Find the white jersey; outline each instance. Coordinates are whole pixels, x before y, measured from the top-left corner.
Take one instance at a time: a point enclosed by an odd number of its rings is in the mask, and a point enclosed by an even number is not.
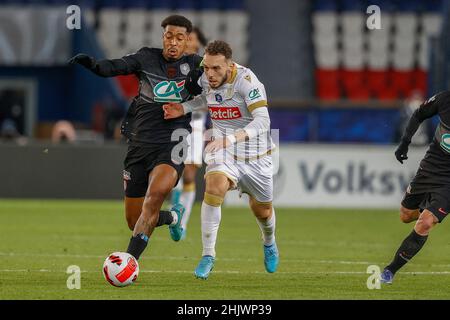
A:
[[[265,87],[251,70],[240,65],[235,64],[230,81],[215,89],[210,88],[205,72],[199,80],[199,84],[203,89],[202,98],[208,109],[214,129],[214,136],[225,136],[233,133],[238,129],[242,129],[246,126],[254,119],[251,112],[258,107],[263,107],[267,106],[267,100]],[[227,150],[241,159],[249,159],[256,158],[270,152],[275,147],[270,136],[270,132],[266,132],[248,140],[238,143]]]

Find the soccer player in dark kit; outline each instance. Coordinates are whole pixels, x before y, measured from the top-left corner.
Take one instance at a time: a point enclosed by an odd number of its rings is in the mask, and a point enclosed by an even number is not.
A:
[[[160,211],[163,201],[177,183],[184,169],[183,158],[180,162],[172,156],[173,148],[186,138],[183,134],[175,142],[171,135],[178,129],[184,129],[185,135],[189,134],[191,117],[187,116],[169,121],[165,120],[162,105],[168,102],[183,102],[192,98],[186,87],[186,75],[200,65],[202,58],[197,55],[184,55],[192,28],[191,22],[185,17],[173,14],[162,21],[163,33],[163,49],[145,47],[134,53],[118,59],[96,61],[95,59],[84,54],[78,54],[69,61],[71,64],[78,63],[100,76],[105,77],[134,74],[139,78],[139,93],[131,105],[122,129],[129,139],[129,145],[124,164],[125,198],[125,209],[128,226],[133,232],[127,251],[138,259],[144,250],[155,227],[167,224],[173,240],[179,241],[182,234],[181,222],[184,211],[183,205],[176,205],[169,211]]]
[[[437,223],[441,223],[450,211],[450,91],[445,91],[437,94],[423,103],[413,114],[410,119],[401,140],[400,144],[395,153],[397,160],[402,163],[407,159],[408,147],[413,136],[423,121],[436,115],[440,117],[440,122],[436,130],[434,138],[419,166],[418,171],[408,187],[401,203],[400,214],[401,220],[406,223],[417,221],[413,230],[403,241],[390,264],[385,267],[380,277],[380,282],[391,284],[395,273],[418,253],[426,242],[429,232]]]

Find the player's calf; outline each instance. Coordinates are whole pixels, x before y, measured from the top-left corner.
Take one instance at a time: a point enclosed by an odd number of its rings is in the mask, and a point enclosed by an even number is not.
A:
[[[141,213],[144,200],[144,197],[134,198],[129,197],[125,197],[125,213],[127,224],[130,230],[133,231],[136,223],[138,220]]]
[[[423,247],[427,240],[429,232],[438,221],[438,219],[428,210],[424,210],[420,215],[413,230],[404,240],[397,251],[391,263],[385,267],[380,279],[381,283],[392,283],[395,273],[413,258]]]
[[[155,190],[155,191],[148,193],[145,198],[143,204],[141,216],[142,216],[144,222],[154,228],[158,222],[160,209],[163,203],[167,193],[159,190]]]

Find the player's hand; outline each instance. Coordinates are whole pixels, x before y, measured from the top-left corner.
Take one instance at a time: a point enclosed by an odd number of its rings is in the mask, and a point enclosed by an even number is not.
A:
[[[198,79],[202,76],[203,72],[203,68],[198,68],[191,70],[187,75],[185,83],[185,87],[188,92],[192,95],[196,96],[202,93],[202,89],[203,88],[198,85]]]
[[[403,161],[408,159],[408,155],[407,157],[409,143],[402,141],[398,147],[395,152],[396,159],[402,164],[403,164]]]
[[[89,69],[91,69],[94,67],[95,63],[95,59],[85,54],[80,53],[71,58],[68,62],[70,64],[79,64]]]
[[[213,153],[227,147],[231,145],[231,142],[225,137],[221,138],[219,138],[209,142],[205,148],[205,152],[208,153]]]
[[[170,119],[177,118],[183,115],[184,115],[184,110],[182,105],[178,103],[174,103],[170,102],[168,104],[164,104],[162,107],[164,111],[164,119]]]

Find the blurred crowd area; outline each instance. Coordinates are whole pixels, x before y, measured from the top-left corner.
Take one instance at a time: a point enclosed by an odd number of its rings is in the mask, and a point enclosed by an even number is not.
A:
[[[161,23],[165,17],[175,13],[184,15],[202,30],[208,40],[221,39],[232,44],[234,61],[251,68],[265,85],[268,93],[273,128],[280,129],[280,142],[359,143],[389,144],[397,141],[409,116],[422,101],[436,91],[448,88],[448,77],[445,73],[448,53],[446,45],[449,0],[377,0],[369,1],[347,0],[282,0],[283,5],[274,1],[239,0],[4,0],[0,2],[0,135],[3,140],[49,139],[61,143],[124,141],[120,135],[120,123],[131,100],[137,94],[138,82],[134,76],[123,76],[112,79],[99,78],[84,70],[68,66],[67,61],[74,53],[83,52],[98,58],[119,58],[144,46],[161,47]],[[66,29],[67,7],[74,4],[80,6],[82,17],[81,30]],[[366,10],[371,4],[380,7],[381,29],[367,29],[367,20],[373,13]],[[432,135],[432,129],[435,119],[426,124],[416,143],[427,144]]]

